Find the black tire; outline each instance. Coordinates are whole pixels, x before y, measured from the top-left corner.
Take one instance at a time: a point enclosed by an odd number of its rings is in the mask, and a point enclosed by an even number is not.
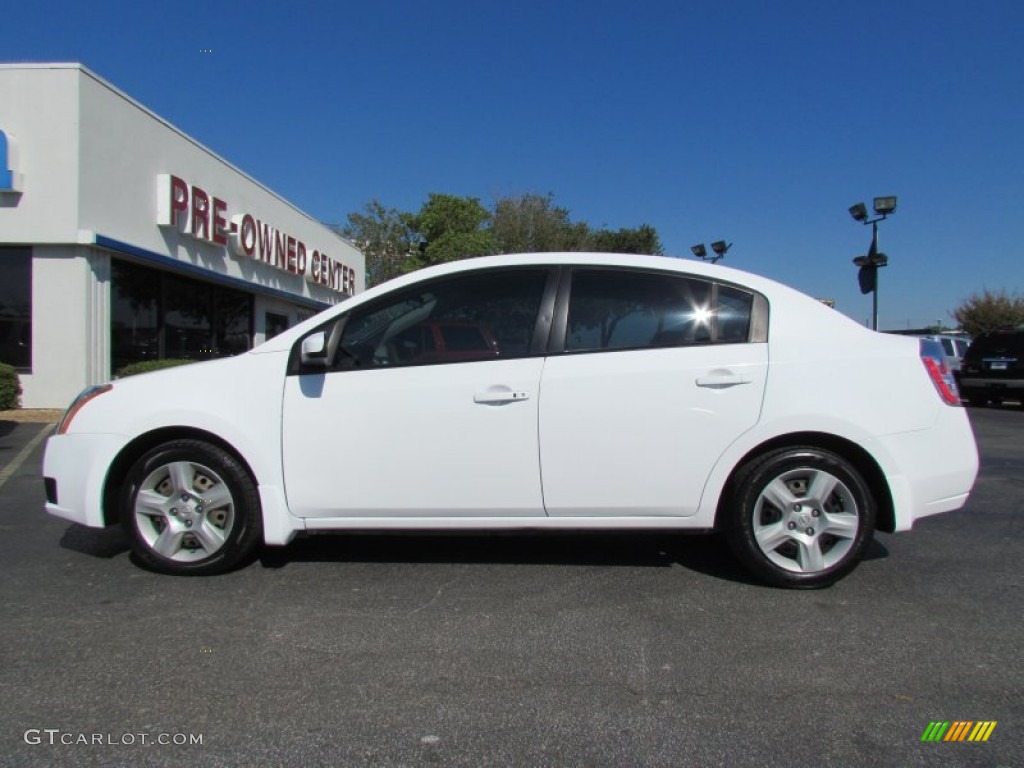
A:
[[[731,547],[739,561],[752,575],[771,585],[789,588],[817,588],[831,585],[851,572],[859,562],[873,534],[877,512],[877,504],[866,482],[851,462],[830,451],[809,446],[800,446],[775,450],[753,460],[737,472],[727,510],[726,534]]]
[[[253,554],[262,540],[262,516],[256,484],[245,467],[231,453],[201,440],[183,439],[159,445],[140,457],[129,471],[121,496],[121,520],[129,536],[134,554],[146,567],[159,572],[180,575],[209,575],[228,571]]]

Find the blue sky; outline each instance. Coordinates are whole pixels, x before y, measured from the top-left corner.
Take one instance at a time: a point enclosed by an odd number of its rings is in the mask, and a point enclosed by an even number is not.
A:
[[[846,208],[877,195],[899,195],[899,211],[880,227],[881,248],[891,259],[881,276],[880,325],[887,329],[935,323],[975,290],[1024,290],[1024,52],[1024,4],[1009,0],[862,3],[725,0],[713,2],[466,2],[210,3],[59,2],[6,4],[0,15],[0,61],[79,61],[318,219],[336,223],[374,197],[395,208],[416,211],[431,191],[473,196],[490,206],[499,196],[549,192],[577,220],[618,229],[648,223],[657,228],[668,254],[689,256],[689,245],[723,238],[735,244],[724,263],[773,277],[818,297],[834,298],[839,309],[862,323],[870,317],[872,297],[859,294],[852,258],[866,252],[871,230],[852,222]]]

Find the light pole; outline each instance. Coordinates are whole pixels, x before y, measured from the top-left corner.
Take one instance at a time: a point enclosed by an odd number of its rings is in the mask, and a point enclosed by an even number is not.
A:
[[[714,256],[708,256],[706,248],[703,243],[698,244],[691,247],[691,251],[694,256],[702,260],[709,261],[714,264],[725,256],[727,251],[732,247],[732,243],[727,244],[723,239],[712,243],[711,246]]]
[[[869,219],[867,209],[864,203],[855,204],[848,209],[853,219],[863,224],[872,226],[872,239],[868,254],[853,259],[854,264],[859,267],[858,280],[861,293],[873,293],[872,329],[878,331],[878,269],[887,265],[888,257],[884,254],[878,252],[878,223],[896,211],[897,203],[897,196],[874,197],[873,206],[877,218]]]

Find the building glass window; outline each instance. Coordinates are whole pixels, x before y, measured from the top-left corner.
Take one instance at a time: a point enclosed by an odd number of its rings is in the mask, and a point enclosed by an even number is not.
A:
[[[27,247],[2,247],[0,251],[0,362],[25,371],[31,371],[32,360],[31,307],[31,249]]]
[[[233,356],[246,351],[252,347],[251,338],[252,299],[249,294],[220,287],[214,287],[215,348],[217,356]]]
[[[114,373],[131,363],[154,359],[179,359],[200,360],[234,355],[250,349],[252,336],[252,297],[247,293],[163,272],[116,259],[112,264],[111,323],[112,369]]]
[[[215,357],[212,335],[211,300],[211,289],[209,285],[169,275],[163,277],[164,289],[163,325],[164,337],[164,357],[175,359],[207,359]]]
[[[265,312],[265,339],[268,340],[288,329],[288,317],[284,315],[270,312]]]
[[[112,261],[111,317],[111,342],[112,370],[116,371],[130,363],[157,359],[161,358],[159,330],[160,281],[153,270],[118,261]]]

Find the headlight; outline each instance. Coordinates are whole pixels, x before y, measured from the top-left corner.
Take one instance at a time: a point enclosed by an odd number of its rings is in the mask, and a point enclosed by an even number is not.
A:
[[[57,434],[65,434],[70,426],[71,422],[84,405],[94,398],[107,392],[112,389],[112,384],[96,385],[89,387],[81,392],[75,399],[66,411],[58,425]]]

